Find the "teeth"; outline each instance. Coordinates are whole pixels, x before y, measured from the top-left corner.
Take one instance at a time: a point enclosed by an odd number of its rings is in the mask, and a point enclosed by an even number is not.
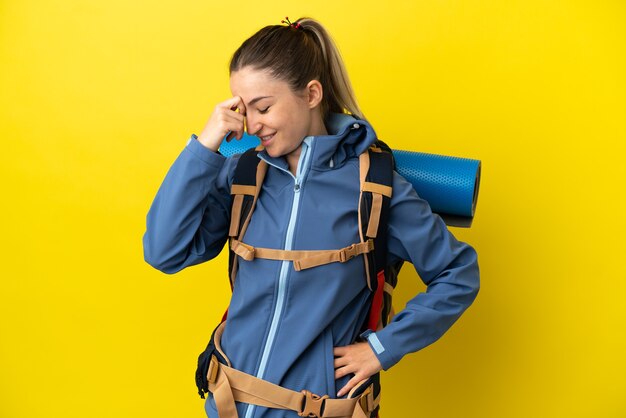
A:
[[[269,139],[275,135],[273,134],[266,136],[260,138],[265,141]]]

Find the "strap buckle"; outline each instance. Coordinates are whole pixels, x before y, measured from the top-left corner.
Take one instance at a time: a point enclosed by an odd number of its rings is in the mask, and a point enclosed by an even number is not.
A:
[[[339,254],[339,258],[341,263],[343,263],[353,258],[356,254],[356,244],[353,244],[341,250]]]
[[[374,242],[372,239],[368,239],[367,241],[359,243],[354,243],[349,246],[344,248],[339,251],[339,262],[343,263],[355,257],[356,255],[371,252],[374,248]]]
[[[297,414],[302,417],[318,418],[322,416],[322,411],[324,406],[325,400],[329,398],[328,394],[320,397],[320,396],[313,393],[307,390],[302,390],[303,397],[302,402],[302,410]]]
[[[255,248],[240,241],[237,240],[232,243],[231,247],[233,251],[247,261],[251,261],[255,259]]]
[[[219,363],[215,355],[212,355],[211,358],[207,374],[207,379],[209,383],[214,384],[217,379],[217,375],[219,367]]]

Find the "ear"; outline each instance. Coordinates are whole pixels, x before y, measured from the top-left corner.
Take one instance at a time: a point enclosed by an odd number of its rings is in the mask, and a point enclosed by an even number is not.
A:
[[[306,89],[307,97],[308,101],[308,105],[311,109],[316,107],[321,103],[323,96],[323,89],[321,83],[317,80],[312,80],[307,84]]]

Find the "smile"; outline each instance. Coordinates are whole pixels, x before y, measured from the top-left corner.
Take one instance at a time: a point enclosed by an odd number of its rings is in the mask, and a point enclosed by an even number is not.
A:
[[[276,133],[269,135],[261,137],[259,138],[264,142],[266,142],[270,140],[275,134]]]

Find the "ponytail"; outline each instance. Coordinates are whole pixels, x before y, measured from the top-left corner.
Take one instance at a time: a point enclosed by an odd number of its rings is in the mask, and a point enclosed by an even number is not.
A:
[[[323,98],[320,106],[323,118],[327,117],[330,112],[349,113],[360,119],[366,120],[359,107],[340,53],[326,29],[315,19],[303,17],[288,26],[274,25],[264,27],[243,43],[233,55],[229,68],[231,74],[239,69],[249,66],[257,70],[268,70],[274,77],[286,81],[294,91],[302,90],[311,80],[316,79],[321,83],[323,90]]]
[[[328,80],[328,91],[324,90],[324,94],[328,94],[328,102],[329,110],[342,113],[347,111],[361,119],[365,120],[363,113],[358,105],[349,77],[342,58],[335,44],[330,35],[322,25],[314,19],[308,18],[301,18],[296,21],[306,30],[310,31],[316,38],[321,48],[325,63]]]

